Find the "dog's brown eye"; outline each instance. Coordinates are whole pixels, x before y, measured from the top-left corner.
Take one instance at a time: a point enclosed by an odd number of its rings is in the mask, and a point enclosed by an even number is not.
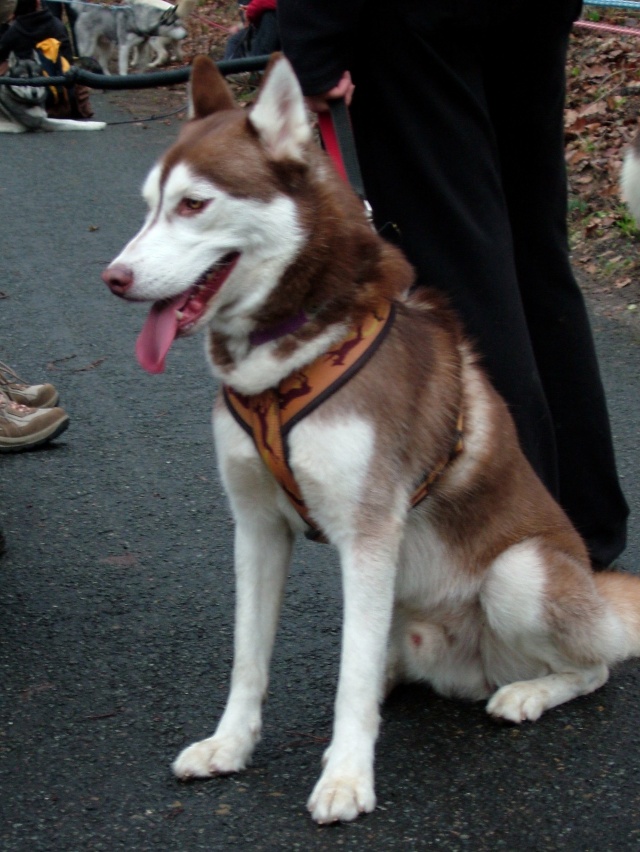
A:
[[[192,198],[182,198],[178,207],[178,213],[181,215],[189,215],[200,212],[208,205],[208,201]]]

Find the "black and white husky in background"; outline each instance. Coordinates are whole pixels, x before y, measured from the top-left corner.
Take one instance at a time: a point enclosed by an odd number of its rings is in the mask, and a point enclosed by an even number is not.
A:
[[[137,67],[152,69],[164,65],[172,58],[179,61],[184,61],[184,55],[182,49],[183,38],[177,38],[167,35],[158,35],[149,39],[148,43],[143,44],[132,51],[131,64]],[[197,6],[197,0],[182,0],[176,5],[177,17],[183,25]],[[134,3],[144,3],[162,10],[168,10],[173,5],[163,0],[133,0]]]
[[[102,130],[107,125],[103,122],[68,119],[55,119],[48,116],[45,107],[47,91],[45,87],[30,85],[29,79],[43,77],[42,68],[36,59],[18,59],[11,53],[7,76],[24,79],[24,84],[0,85],[0,133],[21,133],[29,131],[53,131]]]
[[[109,74],[109,63],[112,47],[116,45],[118,52],[118,73],[123,75],[128,73],[133,50],[137,48],[146,56],[146,48],[150,45],[157,55],[151,66],[159,65],[166,57],[168,44],[177,44],[188,35],[182,22],[194,8],[194,0],[182,0],[176,5],[159,0],[141,0],[125,6],[107,6],[82,2],[73,2],[72,7],[78,16],[74,28],[80,56],[92,56],[96,58],[105,74]]]

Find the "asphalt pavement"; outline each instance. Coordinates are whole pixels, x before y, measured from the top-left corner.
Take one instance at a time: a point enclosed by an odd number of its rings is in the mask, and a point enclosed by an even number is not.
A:
[[[315,827],[304,809],[330,730],[340,637],[340,583],[336,555],[329,547],[303,542],[297,548],[278,637],[263,736],[251,767],[241,775],[187,785],[174,780],[168,766],[183,745],[211,733],[225,701],[232,648],[233,590],[231,519],[215,468],[208,416],[216,388],[207,371],[200,337],[173,346],[165,375],[148,376],[135,364],[133,345],[147,309],[112,298],[98,274],[138,228],[145,213],[139,190],[148,168],[178,132],[176,119],[109,126],[104,132],[0,136],[0,357],[32,381],[52,381],[59,389],[72,426],[56,443],[34,452],[0,456],[0,520],[9,548],[0,562],[0,848],[6,852],[261,850],[636,850],[640,845],[640,661],[621,665],[601,691],[550,711],[538,723],[516,727],[492,723],[481,705],[447,701],[420,687],[402,688],[387,701],[377,752],[377,810],[350,826]],[[640,484],[636,475],[640,410],[640,327],[599,316],[594,324],[614,427],[620,469],[633,513],[626,568],[640,572]],[[99,93],[92,97],[98,117],[114,122],[128,117]]]

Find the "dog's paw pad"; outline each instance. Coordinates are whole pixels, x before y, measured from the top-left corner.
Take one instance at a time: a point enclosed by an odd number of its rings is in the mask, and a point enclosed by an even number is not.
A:
[[[226,738],[222,740],[212,737],[193,744],[182,751],[172,765],[172,770],[177,777],[183,780],[212,777],[217,775],[234,773],[245,768],[249,756],[236,740]]]
[[[504,686],[495,693],[487,705],[487,712],[494,717],[519,724],[524,721],[536,721],[542,714],[547,707],[548,695],[546,690],[538,684],[525,681]]]
[[[334,776],[324,779],[324,775],[318,782],[308,802],[308,808],[316,822],[322,824],[353,821],[361,814],[371,812],[375,809],[376,799],[372,782],[365,778],[354,776]]]

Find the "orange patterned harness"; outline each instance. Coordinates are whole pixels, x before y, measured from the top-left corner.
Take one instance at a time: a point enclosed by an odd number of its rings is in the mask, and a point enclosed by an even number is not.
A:
[[[310,515],[288,462],[287,435],[296,424],[348,381],[371,357],[385,338],[394,321],[396,311],[394,303],[386,302],[353,328],[346,337],[314,362],[284,379],[278,387],[250,396],[243,395],[226,385],[223,390],[224,398],[231,413],[239,424],[253,439],[262,459],[308,527],[307,537],[317,541],[327,541],[322,532]],[[449,455],[425,476],[412,497],[411,505],[415,506],[427,496],[430,488],[447,466],[463,450],[461,416],[458,422],[452,449]]]

